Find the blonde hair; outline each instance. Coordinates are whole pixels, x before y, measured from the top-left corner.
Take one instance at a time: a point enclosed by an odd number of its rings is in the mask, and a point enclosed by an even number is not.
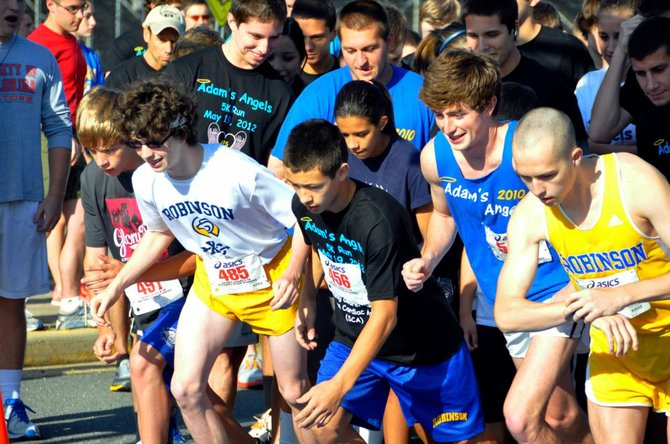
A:
[[[77,121],[77,135],[80,143],[85,147],[99,151],[105,151],[111,147],[122,142],[123,138],[119,129],[112,123],[113,117],[118,111],[118,107],[117,102],[120,95],[118,91],[109,89],[102,87],[94,87],[88,94],[84,96],[78,107],[76,119]]]
[[[461,6],[458,0],[426,0],[421,5],[419,11],[419,20],[422,22],[426,22],[436,28],[442,28],[455,21],[460,17],[461,11]]]

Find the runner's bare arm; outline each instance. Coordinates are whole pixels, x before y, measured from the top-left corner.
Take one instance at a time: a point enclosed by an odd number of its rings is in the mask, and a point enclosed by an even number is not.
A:
[[[315,298],[319,287],[324,277],[323,269],[316,250],[312,248],[310,257],[308,258],[305,269],[305,275],[301,292],[300,303],[294,325],[297,342],[304,348],[308,350],[314,350],[317,346],[317,340],[315,326],[314,328],[316,313],[316,302]]]
[[[372,301],[370,316],[351,350],[350,354],[334,377],[313,387],[297,401],[306,405],[296,418],[296,422],[303,428],[308,429],[316,425],[326,425],[337,411],[344,396],[353,386],[360,375],[374,358],[395,326],[397,310],[397,298]]]
[[[432,140],[423,149],[421,155],[421,166],[422,172],[430,186],[433,205],[433,210],[429,219],[421,257],[410,261],[404,264],[402,273],[406,284],[410,290],[417,291],[422,288],[424,282],[432,273],[434,269],[452,245],[456,234],[456,227],[439,180],[434,152],[434,144]]]
[[[287,308],[295,303],[299,295],[298,290],[300,278],[302,276],[305,264],[310,253],[311,248],[305,243],[302,232],[298,224],[296,223],[292,240],[292,251],[290,259],[285,271],[278,279],[273,282],[273,286],[274,296],[270,304],[272,310]]]
[[[119,297],[128,286],[137,281],[138,277],[155,262],[168,247],[175,237],[167,230],[162,232],[150,231],[144,234],[127,264],[120,270],[118,274],[106,289],[95,296],[91,302],[92,314],[95,320],[100,324],[106,324],[103,318],[104,314]]]
[[[621,180],[625,204],[634,222],[646,235],[659,237],[666,246],[670,241],[670,186],[664,176],[656,169],[636,156],[619,152],[618,157],[621,170]],[[574,294],[567,301],[566,313],[574,313],[575,318],[590,322],[601,316],[614,314],[632,303],[670,299],[670,273],[656,277],[612,288],[584,290]]]
[[[527,301],[526,296],[533,282],[538,264],[539,245],[546,237],[543,231],[544,224],[537,221],[544,221],[543,204],[533,195],[529,193],[517,206],[510,220],[507,233],[508,253],[498,280],[494,312],[496,322],[502,332],[519,331],[534,331],[549,328],[565,322],[563,311],[564,303],[560,302],[542,303]]]

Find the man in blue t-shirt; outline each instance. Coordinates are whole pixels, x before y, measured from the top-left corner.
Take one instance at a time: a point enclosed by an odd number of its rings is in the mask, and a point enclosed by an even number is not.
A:
[[[343,85],[352,80],[377,80],[386,85],[393,101],[396,126],[398,134],[420,149],[428,142],[430,130],[435,120],[429,109],[418,100],[418,92],[422,83],[422,78],[414,73],[394,66],[388,62],[388,46],[390,39],[390,30],[387,13],[384,7],[374,0],[356,0],[346,5],[340,12],[338,31],[342,47],[342,57],[347,66],[322,76],[307,87],[292,106],[281,128],[267,166],[279,177],[283,177],[282,162],[284,149],[289,133],[295,126],[308,119],[319,118],[334,122],[334,107],[337,94]]]
[[[511,143],[516,122],[500,122],[495,119],[494,111],[498,103],[501,80],[499,71],[492,61],[467,50],[450,50],[442,54],[428,71],[419,97],[434,111],[440,132],[423,150],[421,156],[422,171],[431,186],[434,206],[421,256],[406,263],[402,272],[408,287],[414,290],[420,289],[452,242],[457,229],[462,239],[478,283],[486,299],[492,304],[496,298],[498,277],[507,253],[507,224],[517,204],[528,190],[512,168]],[[495,318],[499,328],[504,332],[508,350],[517,368],[517,373],[505,399],[503,411],[509,432],[520,442],[584,442],[589,433],[583,413],[579,410],[570,378],[568,363],[584,326],[564,318],[562,308],[565,304],[551,300],[569,284],[555,252],[545,244],[538,252],[540,263],[534,284],[527,294],[520,294],[507,298],[503,307],[496,299]],[[484,399],[501,406],[501,400],[482,392]],[[500,378],[489,370],[484,378]],[[555,327],[544,330],[548,324]]]

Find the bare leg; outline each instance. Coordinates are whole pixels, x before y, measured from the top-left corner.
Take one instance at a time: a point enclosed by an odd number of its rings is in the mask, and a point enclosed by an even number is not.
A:
[[[133,396],[136,402],[136,409],[138,417],[138,426],[141,440],[143,444],[158,444],[167,442],[171,405],[170,398],[163,377],[166,362],[160,353],[150,345],[139,341],[133,348],[130,360],[131,378],[133,389]]]
[[[59,265],[61,274],[62,292],[63,297],[69,298],[80,295],[80,280],[83,275],[83,263],[85,252],[84,227],[84,213],[82,204],[80,199],[72,199],[64,202],[63,209],[67,225],[67,232],[61,253]]]
[[[392,390],[390,390],[383,418],[383,426],[384,442],[387,444],[407,444],[410,436],[410,430],[406,420],[402,412],[398,398]],[[422,437],[422,442],[427,442]]]
[[[641,444],[644,440],[645,427],[649,409],[645,407],[611,407],[611,408],[599,406],[589,401],[588,404],[589,418],[589,422],[594,435],[594,439],[597,444]]]
[[[231,409],[235,401],[237,389],[237,372],[244,357],[246,347],[233,347],[222,349],[217,358],[208,379],[209,384],[212,389]]]
[[[23,366],[25,351],[26,340],[25,303],[25,299],[8,299],[0,296],[0,325],[3,331],[0,337],[0,369],[5,370],[21,370]]]
[[[49,269],[54,282],[54,290],[52,298],[52,302],[59,302],[62,297],[62,283],[59,263],[61,251],[63,247],[64,241],[65,219],[62,213],[57,225],[47,234],[47,256]]]
[[[109,315],[112,328],[116,335],[114,347],[118,353],[126,354],[128,350],[128,337],[130,330],[130,320],[128,315],[129,311],[129,303],[127,297],[120,297],[114,305],[110,308]]]
[[[282,335],[269,337],[271,355],[277,383],[282,397],[291,408],[294,419],[303,406],[297,404],[297,399],[309,390],[310,384],[307,377],[306,364],[306,351],[299,346],[292,329]],[[298,427],[294,422],[295,431],[301,443],[306,444],[323,442],[321,438],[317,439],[313,431],[306,431]]]
[[[223,345],[233,330],[237,322],[211,311],[196,295],[192,294],[187,299],[180,316],[176,338],[175,351],[175,371],[172,381],[172,392],[182,412],[183,418],[194,440],[199,443],[228,443],[222,420],[214,410],[207,392],[208,386],[208,376]]]
[[[319,436],[319,443],[324,444],[346,444],[364,444],[365,442],[354,430],[350,424],[352,417],[352,415],[340,407],[338,411],[328,423],[324,426],[319,428],[318,432]]]
[[[591,442],[591,437],[583,415],[574,397],[571,387],[562,386],[556,390],[557,385],[569,380],[568,363],[576,342],[566,338],[547,336],[535,336],[524,359],[514,359],[518,370],[505,401],[504,410],[507,426],[515,439],[521,443],[537,443],[548,444],[561,442],[561,435],[579,437],[574,442]]]

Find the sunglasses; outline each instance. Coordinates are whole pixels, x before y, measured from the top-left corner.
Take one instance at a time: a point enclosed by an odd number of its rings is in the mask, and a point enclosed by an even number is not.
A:
[[[139,150],[145,145],[151,149],[157,149],[162,147],[165,143],[174,133],[174,128],[163,140],[159,141],[153,141],[143,142],[139,140],[129,140],[124,142],[129,147],[135,150]]]

